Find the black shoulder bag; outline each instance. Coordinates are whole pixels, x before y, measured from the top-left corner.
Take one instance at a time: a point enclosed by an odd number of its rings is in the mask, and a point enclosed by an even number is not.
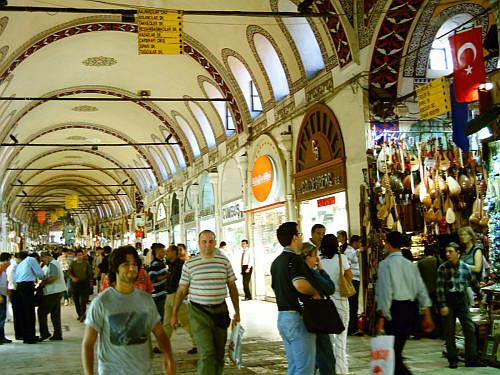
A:
[[[301,298],[302,306],[302,316],[307,329],[310,333],[337,334],[343,332],[345,328],[335,306],[333,301],[329,298],[321,299],[305,298]],[[288,264],[289,274],[291,267],[291,257]]]

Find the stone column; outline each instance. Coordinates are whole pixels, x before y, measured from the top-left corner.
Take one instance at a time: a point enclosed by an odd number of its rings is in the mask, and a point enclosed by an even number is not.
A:
[[[242,178],[241,178],[243,186],[243,209],[246,210],[250,205],[250,194],[248,188],[248,181],[250,177],[250,172],[248,169],[248,157],[246,153],[235,157],[238,167],[240,170]],[[251,228],[251,214],[245,214],[245,226],[246,230],[245,237],[250,238],[252,237]]]
[[[7,217],[6,213],[1,212],[3,213],[0,213],[0,251],[3,252],[7,252],[8,250],[8,243],[7,222]]]
[[[286,215],[287,221],[297,221],[297,211],[295,208],[295,198],[294,193],[292,187],[292,183],[293,161],[292,154],[293,140],[292,133],[288,131],[281,133],[279,146],[282,150],[284,154],[285,158],[286,167],[285,178],[285,195]]]

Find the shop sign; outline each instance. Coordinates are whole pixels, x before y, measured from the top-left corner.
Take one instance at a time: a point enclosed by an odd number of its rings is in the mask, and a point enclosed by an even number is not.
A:
[[[135,230],[135,234],[136,238],[142,238],[144,235],[144,227],[142,226],[137,226]]]
[[[162,220],[166,218],[166,212],[165,207],[164,205],[160,203],[158,207],[157,216],[157,221],[158,221]]]
[[[138,50],[139,54],[181,54],[184,52],[183,37],[183,12],[179,10],[149,9],[137,9],[138,43]]]
[[[330,196],[332,197],[328,197],[320,199],[317,200],[317,206],[318,208],[335,204],[335,196]]]
[[[316,168],[299,173],[293,176],[295,179],[295,187],[297,199],[299,201],[330,195],[341,191],[345,191],[347,187],[345,177],[345,171],[343,163],[341,160],[335,160],[325,164],[320,168]],[[326,200],[323,205],[326,205]]]
[[[215,211],[214,207],[213,205],[206,208],[200,210],[200,217],[211,216],[209,215],[214,215]]]
[[[243,202],[240,198],[239,200],[234,201],[223,206],[222,209],[222,214],[223,224],[225,224],[231,222],[238,221],[243,219]]]
[[[37,211],[37,220],[40,224],[44,223],[46,218],[45,211]]]
[[[269,157],[265,155],[261,155],[255,160],[252,170],[251,183],[252,191],[256,199],[260,202],[262,202],[266,200],[271,192],[272,187],[273,183],[273,168],[272,163]]]
[[[195,221],[195,213],[193,212],[189,213],[186,213],[184,217],[184,223],[190,223]]]

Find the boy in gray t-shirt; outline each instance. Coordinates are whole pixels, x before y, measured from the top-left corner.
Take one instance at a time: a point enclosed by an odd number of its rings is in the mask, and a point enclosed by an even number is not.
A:
[[[175,374],[175,365],[169,340],[162,326],[156,306],[150,295],[133,287],[133,283],[137,277],[140,261],[135,249],[129,245],[115,250],[110,257],[110,280],[116,277],[116,286],[107,289],[93,300],[87,314],[85,322],[86,329],[82,347],[83,366],[85,374],[93,374],[94,357],[93,350],[96,341],[98,341],[98,372],[102,375],[128,374],[132,375],[141,374],[153,374],[152,360],[153,356],[150,335],[151,331],[156,337],[159,347],[165,356],[164,367],[165,374]]]

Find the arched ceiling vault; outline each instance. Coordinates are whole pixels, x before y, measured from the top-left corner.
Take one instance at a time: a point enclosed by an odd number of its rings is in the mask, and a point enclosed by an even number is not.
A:
[[[141,200],[174,178],[179,181],[192,176],[199,160],[228,140],[250,131],[252,122],[261,112],[252,108],[250,93],[253,81],[266,118],[283,97],[296,95],[321,74],[335,80],[334,87],[344,84],[355,75],[369,76],[369,85],[386,88],[393,97],[398,95],[398,81],[403,65],[388,71],[387,60],[403,59],[419,14],[433,12],[440,0],[386,0],[372,1],[329,0],[312,2],[313,12],[328,12],[331,17],[286,19],[276,17],[193,15],[184,15],[184,55],[138,55],[137,22],[119,14],[49,12],[0,12],[0,205],[13,219],[31,222],[35,216],[25,204],[54,205],[60,196],[78,194],[91,210],[79,215],[91,221],[132,213],[136,200]],[[74,8],[133,10],[138,7],[166,8],[190,11],[294,12],[303,0],[214,0],[206,3],[195,0],[50,0],[8,0],[8,6]],[[149,89],[152,100],[146,100],[138,93]],[[226,102],[207,102],[198,99],[224,98]],[[173,101],[160,101],[153,98],[180,99]],[[279,82],[275,76],[278,71],[283,75]],[[35,148],[34,143],[47,145]]]

